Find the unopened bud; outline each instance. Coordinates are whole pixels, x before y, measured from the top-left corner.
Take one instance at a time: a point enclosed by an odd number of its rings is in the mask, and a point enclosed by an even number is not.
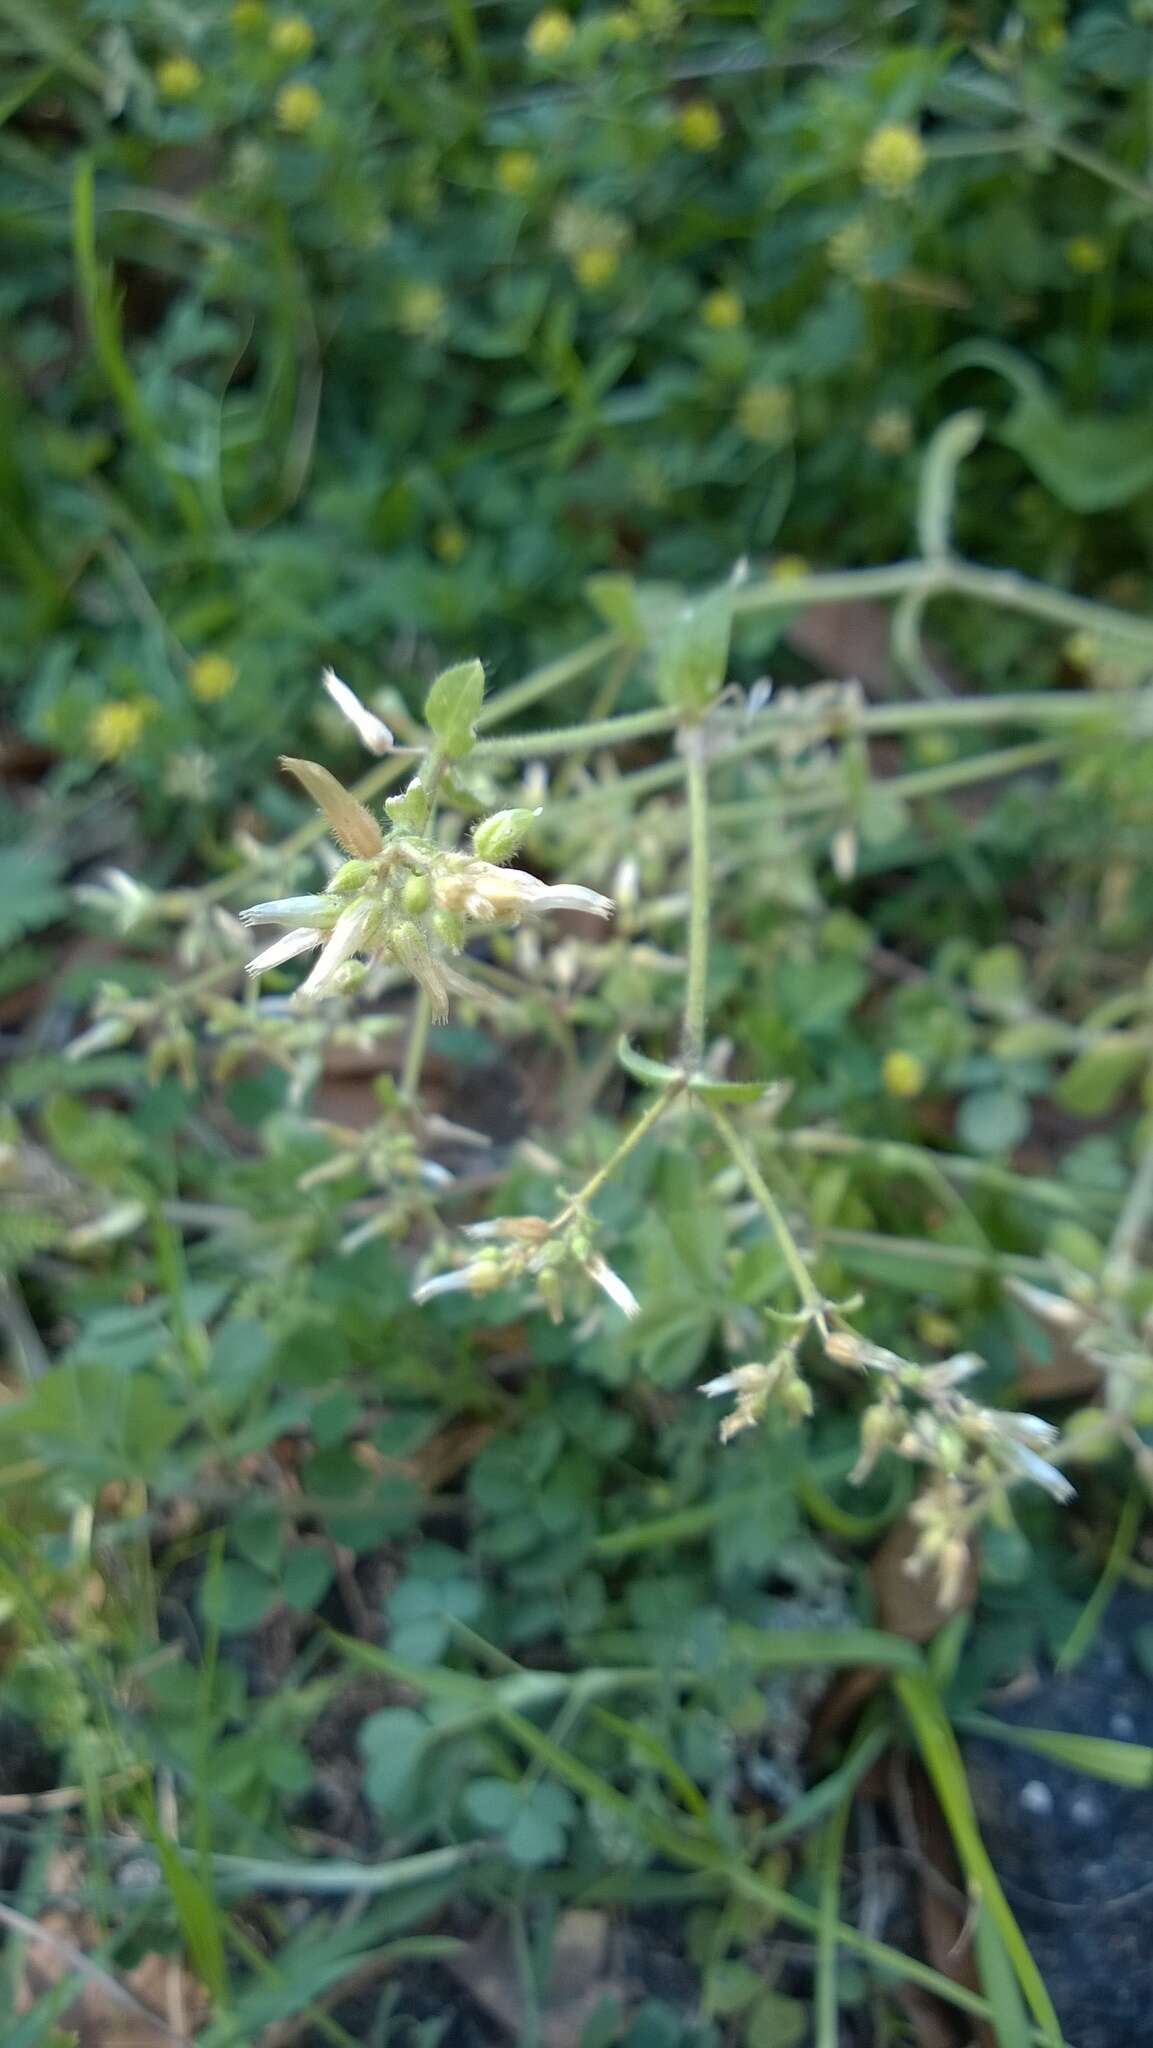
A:
[[[362,986],[368,971],[366,962],[358,960],[351,960],[344,963],[336,975],[334,987],[338,993],[346,995],[354,993]]]
[[[328,892],[338,894],[352,894],[364,886],[375,873],[375,862],[362,858],[347,859],[335,872],[328,883]]]
[[[428,908],[432,894],[431,883],[426,873],[415,873],[408,876],[402,889],[402,902],[404,910],[412,915],[418,915]]]
[[[473,848],[478,858],[498,864],[510,858],[521,846],[540,811],[516,807],[494,813],[475,826],[472,836]]]
[[[401,793],[386,800],[384,805],[385,813],[394,825],[419,831],[427,822],[430,810],[430,798],[417,778]]]

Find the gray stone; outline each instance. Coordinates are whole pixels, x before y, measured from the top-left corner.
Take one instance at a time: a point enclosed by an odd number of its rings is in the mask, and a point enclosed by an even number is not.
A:
[[[1027,1750],[975,1737],[965,1744],[971,1790],[990,1855],[1056,2007],[1069,2048],[1150,2048],[1153,2043],[1153,1791],[1134,1790],[1061,1766]],[[1153,1621],[1153,1599],[1126,1592],[1115,1600],[1092,1646],[1072,1672],[1038,1674],[1033,1685],[990,1703],[990,1711],[1010,1725],[1098,1736],[1153,1746],[1153,1682],[1132,1653],[1133,1633]]]

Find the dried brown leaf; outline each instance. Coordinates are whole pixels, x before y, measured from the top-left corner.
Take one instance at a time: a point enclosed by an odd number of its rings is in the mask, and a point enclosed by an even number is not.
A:
[[[916,1577],[907,1570],[919,1536],[917,1525],[906,1515],[889,1530],[868,1567],[876,1605],[878,1626],[918,1644],[930,1641],[953,1612],[972,1607],[976,1593],[976,1567],[971,1557],[959,1597],[953,1608],[942,1607],[938,1598],[938,1577],[932,1570]]]
[[[383,843],[380,827],[369,811],[324,767],[308,760],[281,756],[281,766],[294,775],[322,812],[333,836],[348,855],[371,859],[382,851]]]

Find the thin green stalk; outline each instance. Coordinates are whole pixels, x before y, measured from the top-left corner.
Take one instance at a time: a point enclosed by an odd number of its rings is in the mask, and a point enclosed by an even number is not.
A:
[[[399,1085],[400,1096],[406,1103],[416,1102],[432,1021],[431,1001],[426,991],[418,986],[411,1015]]]
[[[1051,1270],[1046,1261],[1039,1258],[994,1252],[983,1248],[919,1239],[898,1238],[879,1233],[835,1227],[822,1227],[817,1234],[821,1243],[840,1250],[887,1254],[902,1258],[919,1259],[939,1265],[994,1275],[1012,1275],[1033,1280],[1052,1281]]]
[[[825,1302],[813,1280],[782,1210],[768,1186],[748,1143],[723,1109],[707,1098],[703,1098],[705,1108],[758,1205],[766,1217],[792,1277],[803,1307],[819,1323],[823,1322]]]
[[[1145,1146],[1108,1247],[1104,1271],[1108,1286],[1123,1294],[1131,1284],[1136,1272],[1141,1245],[1153,1218],[1153,1137]]]
[[[678,715],[665,707],[637,713],[611,716],[571,726],[479,741],[473,752],[475,757],[513,761],[555,754],[586,752],[602,747],[611,747],[672,731]]]
[[[595,667],[602,661],[620,651],[625,643],[620,633],[603,633],[573,651],[539,667],[517,682],[496,693],[482,709],[476,721],[477,730],[482,731],[509,718]]]
[[[710,863],[707,766],[702,732],[699,726],[685,730],[682,737],[687,806],[689,817],[689,887],[688,956],[681,1042],[682,1056],[687,1072],[694,1072],[704,1058],[707,1018],[709,945],[710,931]]]
[[[1132,1553],[1140,1528],[1146,1503],[1143,1488],[1134,1481],[1122,1505],[1104,1568],[1098,1581],[1058,1655],[1057,1670],[1063,1672],[1072,1669],[1092,1643],[1105,1611]]]
[[[927,1673],[895,1672],[891,1682],[909,1717],[924,1766],[939,1800],[972,1895],[990,1915],[1002,1939],[1030,2009],[1046,2040],[1058,2045],[1062,2039],[1060,2025],[1046,1986],[1028,1949],[981,1838],[955,1736],[937,1692]]]
[[[840,1915],[840,1882],[846,1832],[852,1800],[850,1795],[842,1798],[830,1816],[822,1833],[820,1853],[814,2023],[814,2048],[839,2048],[838,1951],[838,1927]]]
[[[1074,1189],[1054,1180],[1017,1173],[994,1163],[965,1155],[940,1152],[903,1141],[862,1138],[838,1131],[815,1128],[784,1129],[774,1125],[759,1133],[759,1143],[772,1149],[817,1157],[856,1158],[890,1172],[920,1175],[928,1165],[944,1175],[974,1184],[1013,1199],[1030,1202],[1063,1214],[1083,1217],[1088,1207],[1116,1208],[1116,1197],[1104,1191]]]
[[[622,1138],[609,1158],[567,1202],[555,1221],[554,1229],[587,1207],[625,1160],[657,1124],[674,1098],[682,1090],[683,1082],[678,1078],[654,1098],[644,1113]]]

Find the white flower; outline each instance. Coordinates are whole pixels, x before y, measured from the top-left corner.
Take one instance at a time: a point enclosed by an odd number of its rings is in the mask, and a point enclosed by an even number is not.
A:
[[[321,933],[312,927],[300,927],[290,931],[274,941],[260,953],[247,963],[247,974],[255,976],[270,970],[321,944]]]
[[[281,924],[294,927],[306,924],[322,929],[336,920],[337,908],[330,896],[311,894],[297,897],[267,901],[241,910],[238,915],[242,925]]]
[[[437,875],[433,883],[434,898],[442,909],[459,912],[478,924],[518,919],[524,916],[555,910],[572,910],[608,918],[613,912],[612,900],[582,885],[566,884],[547,885],[526,871],[502,867],[480,860],[468,860]]]
[[[365,706],[350,687],[329,668],[324,671],[322,677],[323,687],[337,708],[354,728],[362,742],[371,753],[380,756],[389,752],[395,744],[392,732],[382,720]]]
[[[360,949],[375,914],[375,906],[363,900],[357,900],[341,913],[325,942],[320,956],[297,993],[298,999],[307,1000],[321,997],[331,990],[341,969]]]
[[[498,1263],[492,1260],[479,1260],[463,1267],[446,1271],[429,1277],[413,1290],[412,1299],[419,1306],[435,1298],[456,1292],[485,1293],[499,1285],[502,1277]]]
[[[632,1319],[640,1314],[640,1303],[622,1278],[608,1264],[600,1254],[593,1254],[586,1263],[584,1269],[588,1276],[626,1317]]]

